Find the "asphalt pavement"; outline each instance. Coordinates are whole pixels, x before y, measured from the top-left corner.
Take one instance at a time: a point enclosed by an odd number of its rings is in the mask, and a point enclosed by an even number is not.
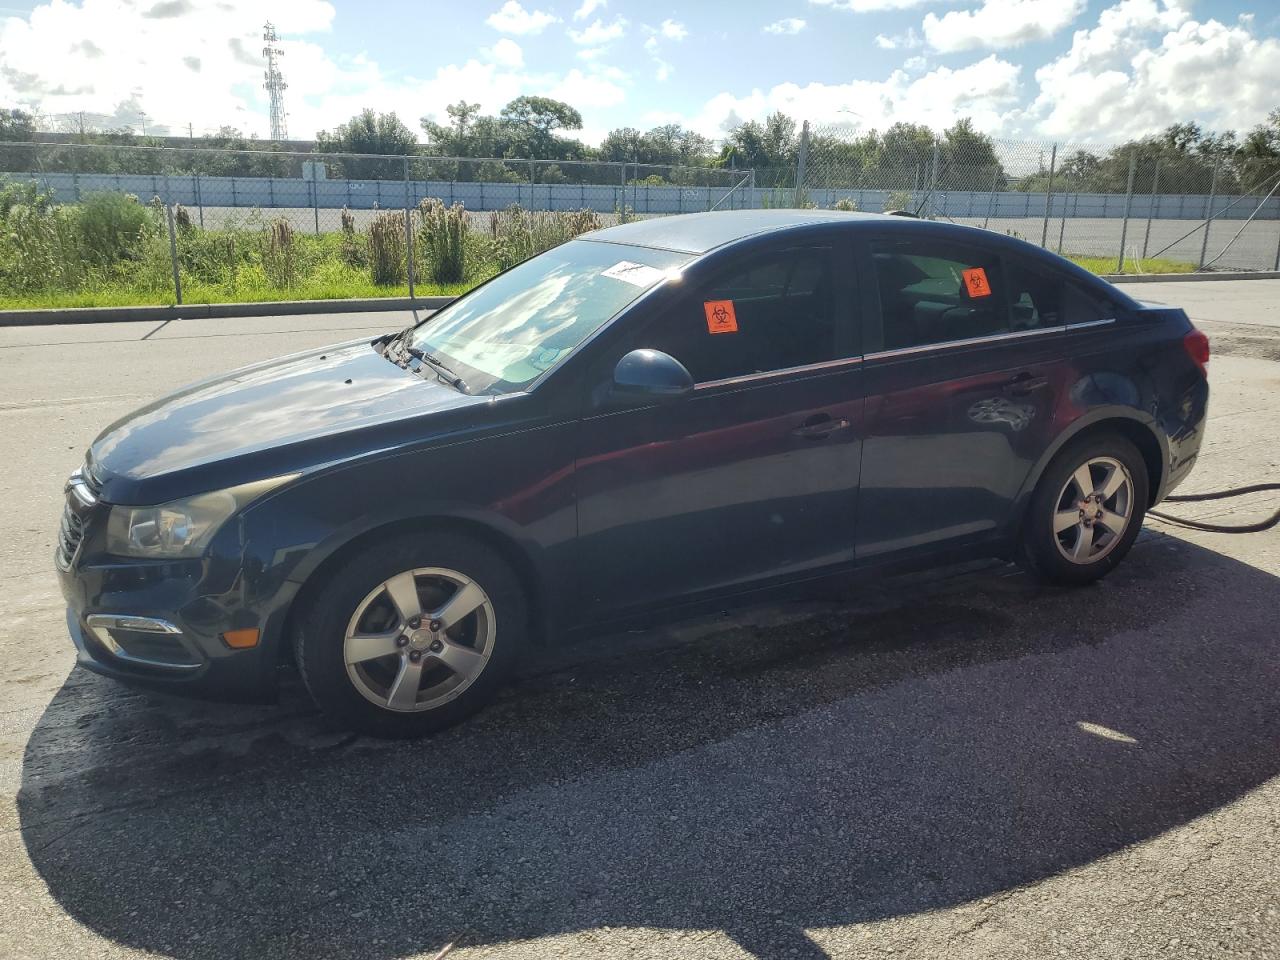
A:
[[[0,957],[365,957],[547,957],[1274,957],[1280,954],[1280,531],[1248,536],[1189,533],[1152,519],[1124,566],[1100,585],[1078,591],[1040,587],[1013,568],[991,562],[867,584],[790,605],[744,607],[659,630],[596,639],[545,659],[474,720],[425,742],[383,744],[327,728],[288,678],[278,706],[241,706],[180,701],[139,693],[75,669],[50,562],[65,478],[101,427],[154,396],[195,378],[258,359],[403,326],[409,315],[368,314],[0,330],[0,625]],[[1189,493],[1280,477],[1280,280],[1129,287],[1143,298],[1185,304],[1214,339],[1212,422]],[[1275,509],[1280,497],[1262,494],[1233,503],[1168,506],[1169,511],[1239,523]]]

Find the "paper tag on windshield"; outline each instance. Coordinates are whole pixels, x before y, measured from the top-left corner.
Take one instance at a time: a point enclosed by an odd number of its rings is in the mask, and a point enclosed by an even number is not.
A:
[[[603,276],[618,280],[640,287],[648,287],[665,278],[665,271],[646,265],[628,261],[621,261],[602,272]]]

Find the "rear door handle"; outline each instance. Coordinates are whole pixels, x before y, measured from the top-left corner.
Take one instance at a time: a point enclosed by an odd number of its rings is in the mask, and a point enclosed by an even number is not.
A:
[[[1029,373],[1021,373],[1002,386],[1003,393],[1010,396],[1024,396],[1048,386],[1049,382],[1047,377],[1035,376]]]
[[[833,418],[828,414],[817,414],[805,420],[799,427],[792,431],[793,435],[804,439],[815,440],[824,439],[832,434],[849,426],[849,420],[841,418]]]

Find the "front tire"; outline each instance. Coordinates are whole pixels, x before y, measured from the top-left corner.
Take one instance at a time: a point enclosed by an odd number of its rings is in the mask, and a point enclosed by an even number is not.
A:
[[[1088,435],[1068,444],[1049,464],[1035,489],[1023,529],[1021,557],[1024,565],[1046,582],[1080,586],[1097,580],[1112,571],[1128,552],[1140,531],[1148,502],[1149,481],[1145,462],[1133,443],[1116,433]]]
[[[519,657],[528,633],[527,604],[518,576],[496,552],[476,540],[455,534],[425,532],[399,536],[364,548],[349,557],[303,600],[311,606],[300,619],[294,638],[294,653],[302,679],[317,706],[341,725],[379,738],[411,738],[429,734],[461,721],[488,702]]]

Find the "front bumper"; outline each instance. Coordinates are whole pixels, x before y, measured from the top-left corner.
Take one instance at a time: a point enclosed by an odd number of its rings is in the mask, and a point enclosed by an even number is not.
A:
[[[212,698],[260,701],[274,696],[280,634],[288,599],[278,589],[265,596],[247,586],[243,559],[234,550],[194,560],[168,561],[136,560],[108,555],[101,550],[108,505],[99,502],[84,480],[73,476],[54,560],[61,590],[67,605],[67,626],[81,666],[100,674],[147,687]],[[258,629],[257,646],[235,649],[223,639],[227,632]]]

